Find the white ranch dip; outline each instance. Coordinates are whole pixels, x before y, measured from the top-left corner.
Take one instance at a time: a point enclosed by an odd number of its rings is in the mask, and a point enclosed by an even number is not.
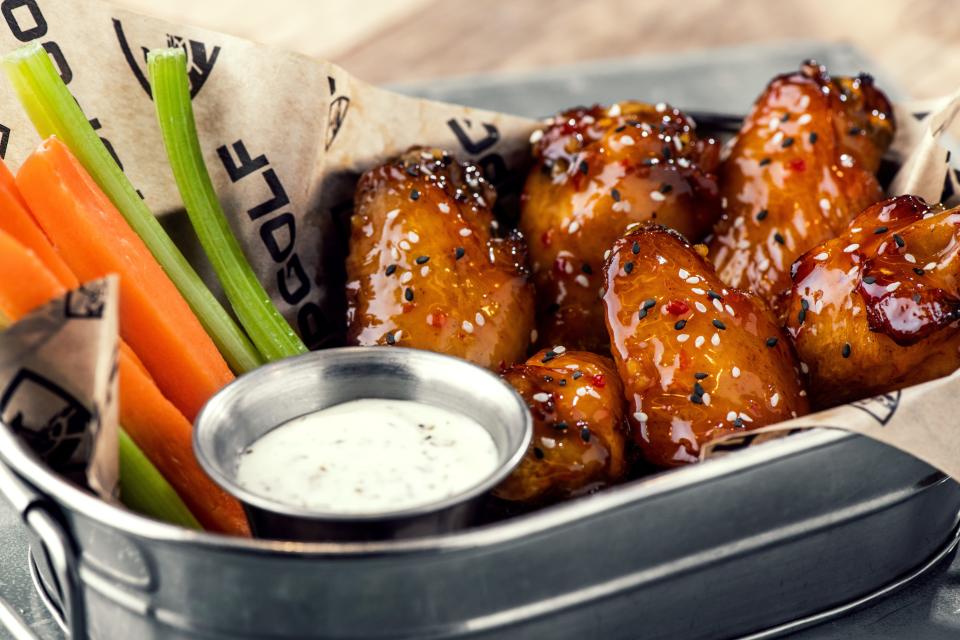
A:
[[[281,503],[322,513],[366,514],[396,511],[435,502],[464,492],[490,476],[498,468],[498,452],[493,438],[483,426],[460,413],[418,402],[377,399],[362,399],[338,405],[300,417],[280,425],[257,440],[240,455],[237,474],[237,483],[246,490]]]

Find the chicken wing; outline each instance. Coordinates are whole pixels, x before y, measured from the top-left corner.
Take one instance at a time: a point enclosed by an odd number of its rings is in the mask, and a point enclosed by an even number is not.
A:
[[[519,226],[528,239],[537,293],[537,319],[541,345],[561,344],[606,354],[609,348],[599,295],[604,254],[630,224],[650,220],[670,226],[697,242],[708,232],[721,212],[714,171],[720,157],[717,141],[697,139],[694,124],[677,109],[627,101],[608,108],[575,109],[558,115],[532,137],[535,164],[525,184]]]
[[[840,234],[853,217],[883,196],[875,175],[881,157],[893,138],[894,124],[890,102],[867,75],[850,78],[830,78],[823,67],[807,61],[798,72],[776,77],[756,102],[719,173],[724,212],[710,246],[710,255],[721,279],[729,286],[748,288],[761,296],[776,309],[779,305],[778,298],[791,286],[789,270],[794,260],[810,248]]]
[[[494,495],[505,500],[532,504],[571,497],[602,488],[621,479],[627,470],[625,447],[629,434],[625,418],[625,405],[622,386],[611,360],[591,353],[566,351],[562,346],[538,353],[523,364],[513,365],[503,375],[525,398],[534,419],[534,435],[525,457],[512,475],[495,490]]]
[[[617,240],[605,266],[606,292],[603,299],[614,358],[625,390],[634,440],[650,462],[661,467],[696,462],[701,445],[723,434],[767,425],[807,413],[808,403],[792,348],[763,300],[749,292],[726,287],[702,254],[673,231],[660,227],[643,227]]]
[[[948,374],[960,366],[960,259],[960,209],[932,210],[919,197],[903,196],[875,203],[853,220],[844,234],[809,251],[794,265],[793,285],[787,304],[787,329],[793,337],[800,358],[809,375],[811,398],[815,406],[822,408],[916,384]]]
[[[366,172],[358,183],[347,264],[348,343],[358,345],[398,345],[435,351],[461,357],[491,369],[499,369],[525,358],[533,328],[533,292],[526,270],[526,246],[518,231],[503,239],[492,234],[494,191],[475,164],[456,162],[450,155],[438,150],[415,148],[393,161]]]

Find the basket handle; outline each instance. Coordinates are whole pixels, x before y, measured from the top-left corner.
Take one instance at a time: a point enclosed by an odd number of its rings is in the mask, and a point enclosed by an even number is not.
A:
[[[4,464],[0,461],[0,493],[19,513],[23,521],[38,538],[49,561],[61,595],[65,620],[64,625],[71,640],[87,640],[84,608],[76,558],[72,541],[41,495],[22,481]],[[27,624],[6,601],[0,598],[0,624],[8,629],[17,640],[39,640]]]

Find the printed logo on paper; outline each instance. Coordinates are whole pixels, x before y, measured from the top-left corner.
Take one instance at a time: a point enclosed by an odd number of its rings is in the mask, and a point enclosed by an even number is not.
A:
[[[67,292],[65,308],[65,317],[83,319],[99,319],[103,317],[105,306],[105,298],[107,290],[103,283],[83,284],[79,288]]]
[[[337,88],[335,78],[328,76],[328,81],[330,93],[332,99],[328,111],[328,117],[327,130],[325,144],[325,150],[329,150],[342,127],[350,107],[350,99],[346,96],[335,97]]]
[[[20,369],[0,396],[0,419],[42,459],[58,470],[65,473],[84,473],[83,456],[73,457],[84,441],[87,428],[93,416],[76,398],[55,383],[28,369]]]
[[[175,35],[168,34],[166,47],[183,47],[187,55],[187,66],[191,90],[191,98],[195,98],[208,80],[212,72],[221,51],[219,45],[208,49],[205,43],[185,38]],[[152,90],[145,70],[147,55],[150,49],[146,47],[140,47],[140,61],[133,53],[134,49],[130,44],[124,32],[122,22],[114,17],[113,21],[115,33],[122,52],[129,67],[145,92],[152,100]]]
[[[850,406],[858,409],[866,413],[876,420],[881,426],[885,426],[892,418],[896,412],[901,398],[901,391],[897,391],[850,403]]]

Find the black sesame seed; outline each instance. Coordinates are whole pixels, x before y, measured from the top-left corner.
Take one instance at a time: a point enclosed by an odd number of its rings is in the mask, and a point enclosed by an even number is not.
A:
[[[845,343],[842,348],[841,353],[843,358],[849,358],[851,354],[851,347],[850,343]]]
[[[672,185],[666,183],[661,186],[659,190],[662,194],[666,194],[670,193],[673,189]]]
[[[772,348],[776,346],[778,342],[778,338],[776,337],[771,337],[766,340],[766,346]]]
[[[802,325],[805,321],[807,311],[804,307],[799,311],[798,316],[798,323]]]
[[[578,370],[573,373],[572,376],[573,379],[576,380],[582,377],[582,372]]]
[[[592,267],[588,264],[584,263],[581,267],[581,271],[585,274],[591,275],[593,272]]]
[[[672,155],[672,151],[669,145],[665,145],[662,150],[663,156],[668,160],[670,159]]]
[[[721,300],[723,299],[721,295],[716,292],[712,290],[708,290],[707,293],[708,298],[714,299]]]
[[[733,425],[738,428],[743,426],[744,422],[743,422],[742,418],[738,417],[733,421]]]
[[[541,363],[545,364],[556,358],[556,354],[552,351],[548,351],[543,357],[541,361]]]
[[[413,189],[410,193],[410,198],[411,200],[416,201],[419,199],[420,195],[419,191],[415,189]]]
[[[617,133],[619,133],[625,130],[626,129],[626,125],[619,125],[614,131]]]
[[[635,241],[634,240],[632,247],[632,253],[635,255],[639,254],[640,250],[640,246],[639,242]]]
[[[713,326],[720,330],[725,330],[726,328],[725,324],[720,320],[715,318],[712,322]]]
[[[694,374],[695,379],[700,380],[704,379],[708,377],[709,377],[709,373],[703,372],[698,372]]]
[[[785,113],[780,119],[781,122],[786,122],[790,120],[791,114],[789,113]]]
[[[616,202],[619,202],[621,199],[621,195],[619,191],[619,190],[615,188],[611,190],[611,195],[612,199]]]
[[[541,460],[544,458],[544,454],[543,450],[538,447],[534,447],[534,454],[536,458]]]
[[[644,309],[640,309],[638,313],[638,317],[639,319],[643,319],[647,317],[648,313],[647,309],[643,308]]]
[[[802,297],[801,302],[801,306],[804,311],[807,311],[809,308],[809,303],[807,299]]]
[[[884,226],[880,226],[880,227],[875,228],[873,233],[876,234],[880,234],[884,233],[888,231],[888,227]]]
[[[756,220],[758,221],[762,221],[767,218],[768,214],[769,213],[767,209],[761,209],[756,215]]]
[[[386,341],[388,345],[394,345],[396,344],[396,340],[395,336],[393,332],[390,332],[386,334]]]
[[[404,296],[405,300],[409,302],[414,300],[414,292],[412,288],[408,287],[407,287],[404,292]]]
[[[681,319],[676,322],[674,326],[674,329],[679,331],[685,328],[687,321],[686,319]]]
[[[782,141],[782,146],[783,148],[787,148],[791,146],[794,142],[794,138],[792,137],[787,137]]]
[[[848,133],[851,135],[858,135],[862,133],[864,131],[860,128],[855,126],[850,128]]]
[[[921,299],[921,295],[918,293],[917,293],[913,295],[913,298],[912,298],[915,303],[920,303],[922,298]]]
[[[694,395],[700,396],[704,395],[705,391],[701,384],[699,382],[695,382],[694,387],[694,392],[693,390]]]
[[[388,266],[387,265],[385,272],[385,276],[389,276],[393,275],[396,271],[397,270],[397,266],[396,264],[392,264]]]
[[[897,246],[901,248],[905,246],[905,242],[903,238],[899,235],[894,233],[893,237],[895,242]]]
[[[925,270],[921,268],[914,268],[913,270],[916,275],[921,276],[925,275]]]
[[[765,166],[771,163],[771,159],[769,157],[765,158],[764,158],[759,161],[759,166]]]
[[[559,422],[554,423],[553,428],[557,430],[565,430],[568,428],[568,424],[566,422],[562,421],[557,421]]]
[[[811,132],[809,135],[809,141],[811,144],[815,144],[817,142],[818,138],[818,134],[815,132]]]
[[[774,240],[778,243],[782,245],[786,244],[785,243],[785,239],[783,235],[779,232],[775,232],[774,236]]]
[[[563,378],[558,381],[559,386],[566,386],[567,382],[568,381],[564,378]]]
[[[584,175],[588,174],[589,170],[589,166],[587,162],[582,160],[579,164],[579,171]]]
[[[863,283],[870,285],[874,284],[876,282],[876,278],[872,276],[864,276],[862,279]]]
[[[656,306],[656,300],[652,298],[648,299],[643,302],[643,308],[648,310],[651,309]]]
[[[634,263],[632,262],[627,262],[624,266],[624,270],[627,274],[631,273],[634,267]]]
[[[701,396],[695,394],[690,396],[690,400],[695,404],[703,404],[703,400]]]
[[[589,427],[585,426],[581,430],[580,435],[583,442],[590,442],[591,433]]]
[[[548,375],[545,375],[543,378],[545,382],[551,382],[554,380],[552,376]]]
[[[430,256],[418,256],[415,261],[417,265],[422,265],[426,263],[430,260]]]
[[[455,251],[455,260],[459,260],[464,257],[465,253],[465,249],[462,247],[457,247]]]

